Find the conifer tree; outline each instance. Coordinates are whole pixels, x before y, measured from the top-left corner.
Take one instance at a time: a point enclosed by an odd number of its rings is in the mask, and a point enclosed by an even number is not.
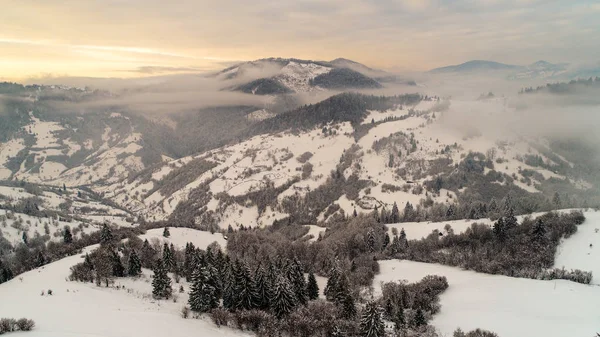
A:
[[[335,304],[337,305],[341,312],[341,317],[348,319],[353,319],[356,315],[356,309],[355,305],[354,300],[350,292],[349,280],[345,275],[341,275],[338,280],[337,289],[334,300]]]
[[[404,221],[406,222],[413,221],[414,219],[414,209],[412,204],[409,203],[411,202],[407,202],[404,209]]]
[[[169,227],[165,227],[163,231],[163,237],[168,238],[170,237],[170,234]]]
[[[234,308],[238,310],[250,310],[257,307],[258,297],[255,286],[248,265],[245,263],[241,264],[238,260],[234,273],[234,281],[235,297]]]
[[[12,279],[13,277],[13,273],[11,269],[0,260],[0,284],[8,281]]]
[[[374,302],[369,302],[366,306],[361,318],[359,329],[360,331],[360,336],[365,337],[381,337],[385,336],[385,328],[384,323],[381,316],[381,308]]]
[[[452,203],[448,208],[446,212],[446,218],[449,220],[451,220],[455,218],[456,214],[455,206]]]
[[[307,292],[309,300],[314,300],[318,299],[319,295],[319,288],[314,274],[311,272],[310,274],[309,272],[307,287]]]
[[[389,233],[386,232],[385,236],[384,234],[383,247],[384,248],[386,248],[390,243],[390,238]]]
[[[541,243],[545,241],[546,230],[545,225],[542,220],[538,218],[534,224],[531,235],[532,236],[532,240]]]
[[[552,201],[556,209],[560,209],[562,206],[562,204],[560,196],[558,192],[555,192],[553,197]]]
[[[131,276],[137,276],[141,274],[141,262],[136,252],[134,251],[133,250],[129,256],[128,263],[128,275]]]
[[[155,265],[154,272],[154,277],[152,282],[153,290],[153,297],[157,299],[167,299],[171,297],[172,291],[171,285],[171,281],[170,277],[169,277],[161,259],[158,259]]]
[[[229,265],[227,269],[225,270],[222,282],[222,287],[223,307],[229,310],[235,310],[235,303],[237,298],[235,292],[235,288],[233,272],[233,266]]]
[[[27,232],[24,231],[22,235],[22,239],[24,244],[27,245],[28,243],[28,237]]]
[[[404,328],[406,323],[404,315],[404,308],[401,306],[399,306],[396,311],[394,319],[394,322],[396,331],[401,331],[402,328]]]
[[[276,317],[281,319],[289,314],[293,310],[296,305],[296,300],[293,289],[288,280],[284,276],[279,275],[276,280],[273,289],[273,295],[270,300],[271,310]]]
[[[421,308],[418,308],[415,314],[413,325],[418,328],[427,324],[424,314]]]
[[[338,280],[340,276],[340,273],[336,262],[336,266],[331,270],[324,292],[325,295],[327,300],[332,301],[333,301],[337,292],[338,286],[337,287]]]
[[[388,298],[385,303],[385,305],[384,312],[387,319],[393,319],[394,312],[394,308],[392,302],[390,298]]]
[[[69,226],[65,226],[63,233],[63,241],[65,244],[69,244],[73,242],[73,238],[70,227]]]
[[[173,253],[167,243],[164,243],[163,248],[163,257],[162,255],[163,261],[164,267],[165,267],[167,271],[171,271],[171,272],[175,270],[175,262],[174,258]]]
[[[101,237],[100,242],[102,246],[106,245],[112,242],[113,238],[113,235],[111,230],[105,222],[101,231]]]
[[[505,230],[509,231],[517,227],[518,226],[518,222],[514,214],[514,211],[512,207],[508,209],[507,214],[507,215],[504,220]]]
[[[111,257],[112,267],[112,275],[116,277],[124,277],[125,268],[122,264],[119,254],[115,251],[112,251]]]
[[[141,258],[142,266],[148,268],[153,268],[153,264],[155,259],[155,251],[150,245],[147,239],[145,239],[142,246],[141,251]]]
[[[271,283],[268,278],[267,273],[263,267],[259,266],[255,274],[255,280],[257,297],[258,301],[257,303],[257,307],[262,310],[268,310],[270,306],[270,300],[272,296]]]
[[[192,310],[198,312],[208,312],[218,306],[219,299],[217,293],[217,288],[215,282],[215,278],[211,270],[211,266],[206,261],[202,261],[197,266],[192,276],[193,283],[192,284],[189,299],[189,305]]]
[[[367,232],[366,241],[367,248],[371,253],[375,251],[376,240],[375,237],[374,231],[371,227]]]
[[[396,202],[394,202],[391,213],[390,220],[391,223],[396,223],[400,222],[400,216],[398,206]]]
[[[505,225],[504,218],[500,217],[493,227],[493,231],[497,239],[502,242],[505,238]]]

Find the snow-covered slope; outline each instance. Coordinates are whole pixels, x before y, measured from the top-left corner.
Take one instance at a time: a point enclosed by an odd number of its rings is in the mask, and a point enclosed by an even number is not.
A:
[[[115,285],[109,288],[99,287],[91,283],[71,282],[67,281],[70,271],[70,267],[82,261],[84,255],[76,255],[58,261],[20,275],[12,280],[0,285],[0,317],[26,317],[35,321],[36,325],[33,331],[26,333],[30,337],[70,337],[93,336],[99,337],[162,336],[218,336],[229,337],[250,335],[243,332],[222,327],[218,328],[206,317],[199,319],[181,319],[180,311],[187,301],[188,283],[180,281],[186,292],[176,294],[177,300],[157,301],[151,298],[151,271],[145,270],[139,279],[124,278],[115,280]],[[180,236],[179,229],[172,228],[171,233],[176,236]],[[39,295],[51,289],[54,295]],[[85,249],[89,252],[96,247],[92,246]],[[173,281],[174,289],[178,289],[179,285]],[[199,232],[200,236],[211,233]],[[204,244],[199,248],[206,248]]]
[[[598,331],[600,320],[600,287],[590,286],[562,280],[546,281],[514,278],[503,276],[481,274],[440,265],[405,261],[391,260],[380,262],[381,273],[374,278],[375,294],[380,293],[381,282],[406,280],[410,282],[415,282],[428,275],[438,275],[447,277],[450,288],[440,295],[441,311],[433,317],[431,324],[439,330],[443,336],[451,336],[454,330],[459,327],[464,331],[480,328],[496,332],[500,336],[527,337],[593,336]]]
[[[558,248],[555,263],[555,267],[568,269],[578,269],[586,271],[591,271],[593,278],[591,284],[600,285],[600,212],[585,212],[586,221],[582,224],[578,226],[577,232],[569,238],[562,241]]]

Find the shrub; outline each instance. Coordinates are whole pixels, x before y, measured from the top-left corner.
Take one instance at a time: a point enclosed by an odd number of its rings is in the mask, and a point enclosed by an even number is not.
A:
[[[216,308],[211,311],[210,316],[213,321],[218,327],[223,326],[227,326],[232,317],[231,313],[226,310],[227,309],[220,308]]]
[[[35,325],[35,322],[32,320],[24,318],[20,318],[16,323],[16,324],[20,331],[28,331],[32,330]]]
[[[184,306],[181,311],[182,318],[187,319],[189,316],[190,311],[189,307],[185,306]]]

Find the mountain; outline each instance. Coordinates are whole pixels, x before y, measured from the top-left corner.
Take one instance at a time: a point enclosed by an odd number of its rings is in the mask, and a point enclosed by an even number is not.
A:
[[[550,63],[546,61],[541,60],[524,67],[508,78],[513,79],[521,79],[544,78],[549,78],[558,77],[562,75],[566,74],[569,64],[565,63],[555,64]]]
[[[433,69],[428,72],[435,74],[452,73],[469,73],[485,71],[500,71],[515,70],[521,67],[514,65],[510,65],[492,61],[478,60],[473,60],[458,65],[454,65],[438,68]]]
[[[569,63],[561,63],[555,64],[541,60],[525,66],[517,65],[510,65],[492,61],[475,60],[466,62],[461,64],[432,69],[428,73],[437,74],[478,74],[495,73],[504,75],[511,80],[537,79],[554,78],[568,78],[573,76],[569,72]]]
[[[316,91],[330,89],[342,90],[347,89],[360,89],[379,88],[383,86],[372,76],[377,75],[383,78],[387,76],[385,72],[374,70],[357,62],[345,59],[337,59],[330,62],[294,59],[268,58],[239,64],[225,69],[216,74],[216,77],[222,79],[225,83],[234,82],[242,82],[227,87],[226,89],[259,95],[275,95]]]

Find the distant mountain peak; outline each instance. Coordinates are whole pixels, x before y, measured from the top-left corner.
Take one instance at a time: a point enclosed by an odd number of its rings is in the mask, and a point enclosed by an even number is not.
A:
[[[464,73],[476,71],[486,71],[507,70],[511,70],[519,68],[519,66],[506,64],[493,61],[485,60],[471,60],[460,64],[437,68],[430,70],[430,73]]]

